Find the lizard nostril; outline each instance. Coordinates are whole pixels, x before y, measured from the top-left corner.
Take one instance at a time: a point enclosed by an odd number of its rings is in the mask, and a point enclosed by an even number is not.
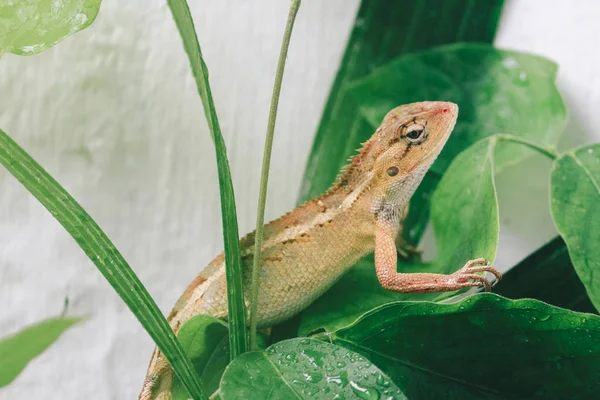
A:
[[[442,111],[442,113],[446,113],[450,110],[448,108],[444,108],[440,111]]]

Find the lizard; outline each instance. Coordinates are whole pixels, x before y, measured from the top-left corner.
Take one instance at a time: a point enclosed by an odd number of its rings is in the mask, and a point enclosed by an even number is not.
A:
[[[404,105],[394,108],[384,117],[380,126],[342,170],[333,186],[322,195],[303,204],[289,213],[265,225],[261,259],[257,322],[258,328],[266,328],[283,321],[300,312],[329,288],[362,257],[374,252],[376,274],[381,285],[391,291],[419,293],[458,290],[463,288],[478,287],[489,291],[492,285],[483,272],[491,273],[498,282],[502,275],[483,258],[468,261],[463,267],[451,274],[397,272],[397,253],[414,250],[404,242],[400,233],[410,198],[441,151],[454,128],[458,115],[458,106],[450,102],[428,101]],[[175,334],[187,320],[198,314],[207,314],[227,320],[227,301],[224,254],[220,254],[190,283],[167,318]],[[153,354],[139,400],[166,400],[171,398],[172,371],[166,359],[157,348]],[[254,232],[240,239],[245,287],[249,289],[253,259]],[[244,300],[248,303],[250,294],[247,289]]]

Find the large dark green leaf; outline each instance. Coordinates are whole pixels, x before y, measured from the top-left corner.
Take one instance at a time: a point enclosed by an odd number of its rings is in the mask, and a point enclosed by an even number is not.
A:
[[[438,246],[438,255],[432,263],[400,264],[399,269],[403,272],[419,272],[450,273],[456,271],[472,258],[486,257],[490,262],[494,260],[498,238],[498,210],[493,175],[494,154],[497,148],[498,137],[494,136],[479,142],[467,149],[456,158],[444,176],[433,196],[432,220]],[[300,329],[302,335],[321,329],[332,330],[348,324],[365,312],[379,305],[396,300],[438,300],[449,297],[453,293],[411,294],[394,293],[384,290],[379,283],[375,274],[375,270],[372,259],[364,260],[327,293],[310,306],[303,314]]]
[[[200,381],[195,373],[192,365],[181,347],[168,323],[152,298],[137,276],[107,236],[74,198],[57,182],[30,156],[0,129],[0,163],[50,212],[72,237],[95,265],[136,317],[169,361],[175,372],[179,376],[194,399],[207,398]]]
[[[590,299],[596,308],[600,310],[600,178],[600,143],[568,152],[555,160],[551,175],[551,211],[558,230],[567,245],[571,259],[579,277],[586,289]]]
[[[496,294],[513,299],[531,298],[545,302],[555,306],[566,308],[575,311],[591,313],[597,313],[588,296],[573,266],[565,243],[561,237],[557,237],[537,250],[507,272],[500,283],[493,289]]]
[[[0,6],[0,56],[6,52],[22,55],[30,55],[38,53],[56,44],[68,36],[88,27],[95,19],[99,10],[101,0],[65,0],[61,1],[47,0],[19,0],[6,2],[4,0]]]
[[[356,104],[344,88],[350,82],[366,76],[376,68],[403,54],[453,42],[493,42],[503,3],[501,0],[478,1],[470,0],[400,0],[394,1],[362,0],[350,38],[326,104],[307,165],[300,196],[301,201],[317,196],[329,187],[347,158],[366,138],[363,133],[369,135],[372,131],[359,115]]]
[[[167,0],[183,42],[184,48],[188,56],[198,92],[202,101],[204,111],[215,147],[219,183],[224,246],[224,252],[226,263],[226,272],[228,307],[228,319],[230,330],[230,344],[232,358],[246,351],[248,347],[246,329],[246,308],[244,299],[243,274],[240,254],[238,225],[234,194],[225,143],[222,135],[210,86],[208,69],[203,58],[190,11],[186,0]]]
[[[545,399],[600,399],[600,316],[578,313],[550,306],[535,300],[509,300],[493,294],[478,294],[454,304],[444,304],[424,302],[398,302],[381,307],[365,315],[353,324],[328,336],[333,342],[365,355],[391,377],[410,399],[498,399],[502,398]]]
[[[81,319],[77,318],[52,318],[29,327],[21,331],[10,337],[0,340],[0,388],[7,385],[17,377],[30,361],[44,351],[59,338],[62,333]]]
[[[220,395],[223,400],[234,399],[331,399],[358,398],[375,400],[382,398],[405,399],[403,393],[393,384],[389,378],[370,362],[358,354],[341,347],[311,339],[296,338],[280,342],[261,352],[249,352],[235,359],[227,368],[220,383]]]

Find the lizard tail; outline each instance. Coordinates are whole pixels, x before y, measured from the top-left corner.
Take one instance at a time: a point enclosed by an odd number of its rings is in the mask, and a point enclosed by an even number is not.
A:
[[[148,372],[143,384],[138,400],[171,400],[171,393],[173,373],[167,360],[157,347],[153,354],[148,368]]]

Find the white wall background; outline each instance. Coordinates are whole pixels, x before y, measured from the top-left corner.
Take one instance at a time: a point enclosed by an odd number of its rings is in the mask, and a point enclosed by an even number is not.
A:
[[[197,272],[221,249],[220,215],[213,148],[181,43],[164,0],[115,1],[105,0],[95,24],[48,51],[32,57],[6,56],[0,60],[0,125],[73,194],[110,236],[166,313]],[[10,386],[0,390],[0,399],[125,399],[136,398],[153,346],[150,339],[110,287],[62,228],[4,169],[0,170],[0,337],[11,334],[28,324],[59,314],[65,297],[70,298],[69,315],[89,316],[32,363]],[[211,75],[211,81],[229,151],[242,233],[253,229],[263,139],[274,72],[288,5],[288,1],[266,0],[257,3],[231,0],[193,2],[192,10]],[[274,218],[293,207],[308,151],[358,5],[358,0],[303,1],[291,45],[281,101],[270,184],[267,218]],[[559,84],[572,116],[564,142],[569,145],[600,141],[600,112],[600,79],[596,73],[600,68],[600,26],[597,22],[600,5],[596,0],[579,0],[576,7],[569,0],[508,1],[496,44],[501,47],[530,51],[552,58],[560,64]],[[535,159],[500,176],[502,239],[497,264],[506,268],[556,234],[548,213],[547,162]]]

